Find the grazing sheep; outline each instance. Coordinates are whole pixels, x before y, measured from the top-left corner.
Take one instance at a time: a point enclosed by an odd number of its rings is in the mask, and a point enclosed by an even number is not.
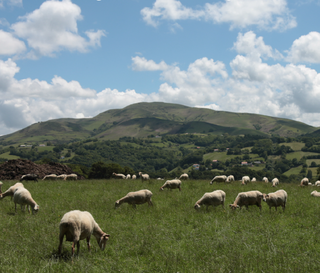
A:
[[[251,182],[256,182],[257,181],[255,177],[254,176],[251,180]]]
[[[39,208],[39,206],[34,200],[31,195],[31,194],[28,190],[23,187],[19,187],[15,189],[13,197],[13,200],[15,204],[15,212],[17,212],[16,205],[19,204],[20,204],[21,208],[21,211],[26,205],[30,214],[30,207],[32,208],[32,212],[33,214],[38,212]]]
[[[142,172],[139,172],[139,176],[141,177],[141,180],[149,180],[150,178],[148,174],[142,174]]]
[[[318,181],[320,180],[316,181],[314,185],[316,186],[320,186],[320,181]]]
[[[55,178],[58,180],[65,180],[65,179],[67,176],[67,174],[63,174],[59,175]]]
[[[161,188],[160,186],[160,190],[164,190],[164,188],[167,188],[171,190],[173,189],[177,189],[178,188],[180,192],[181,190],[181,181],[178,179],[175,179],[171,180],[167,180]]]
[[[188,180],[189,177],[187,173],[184,173],[180,175],[179,179],[182,180]]]
[[[38,179],[38,175],[36,174],[25,174],[27,175],[22,175],[20,179],[20,182],[24,180],[32,180],[37,182],[38,181],[37,177]]]
[[[22,183],[18,182],[17,183],[10,187],[9,188],[8,190],[1,194],[0,195],[0,200],[1,200],[7,196],[11,196],[11,201],[12,199],[12,198],[16,189],[19,187],[23,187],[24,189],[24,185]]]
[[[0,181],[0,194],[2,194],[2,188],[3,182]]]
[[[279,183],[279,182],[278,178],[274,178],[273,180],[272,178],[272,187],[276,187]]]
[[[131,175],[129,174],[127,174],[126,179],[131,179]]]
[[[265,201],[268,205],[271,212],[271,207],[275,207],[276,212],[277,211],[277,207],[280,206],[282,206],[284,212],[287,200],[287,192],[284,190],[279,190],[275,192],[267,194],[263,194],[263,201]]]
[[[210,185],[212,185],[215,181],[216,183],[221,182],[226,182],[227,178],[227,176],[225,175],[219,175],[221,176],[216,176],[210,181]]]
[[[305,178],[302,179],[300,185],[301,186],[308,186],[309,180],[309,179],[305,177]]]
[[[311,196],[318,197],[320,197],[320,192],[319,192],[315,190],[312,192],[311,191]]]
[[[269,182],[267,177],[263,177],[262,181],[266,183],[268,183]]]
[[[123,174],[118,174],[114,172],[112,173],[114,174],[112,174],[114,178],[119,179],[126,179],[126,176]]]
[[[77,174],[69,174],[65,176],[64,180],[77,180]]]
[[[249,183],[250,181],[250,180],[249,176],[243,176],[242,178],[241,185],[245,185]]]
[[[235,181],[234,176],[233,175],[229,175],[226,180],[226,182],[231,183],[229,182]]]
[[[86,211],[73,210],[64,214],[60,222],[59,229],[60,229],[59,240],[58,254],[61,254],[63,239],[66,235],[66,241],[72,241],[72,255],[74,255],[75,245],[77,245],[77,254],[79,254],[80,244],[80,240],[86,239],[87,241],[88,250],[90,251],[90,238],[93,233],[101,250],[105,249],[106,244],[110,237],[110,235],[103,232],[90,213]]]
[[[224,191],[220,190],[216,190],[212,192],[208,192],[203,195],[202,198],[197,201],[194,206],[195,209],[199,209],[201,205],[206,205],[206,210],[208,210],[208,208],[211,204],[214,207],[219,205],[223,205],[221,206],[224,207],[225,197],[226,199],[226,194]]]
[[[158,180],[163,180],[165,179],[158,177],[160,178],[155,179]]]
[[[127,195],[120,199],[115,202],[115,208],[117,208],[123,203],[127,203],[133,206],[133,208],[136,208],[136,205],[143,204],[147,202],[149,206],[153,206],[151,198],[152,196],[152,192],[146,189],[145,189],[134,192],[129,192]]]
[[[56,180],[57,179],[57,175],[55,174],[52,174],[44,176],[42,180]]]
[[[234,210],[237,208],[240,208],[241,210],[242,206],[245,206],[248,210],[248,206],[251,205],[256,205],[260,208],[260,212],[262,208],[261,203],[263,196],[263,194],[259,191],[255,190],[253,191],[243,192],[239,193],[234,202],[234,203],[229,205],[233,211]]]
[[[309,181],[308,186],[315,186],[310,182]]]
[[[132,175],[132,179],[136,179],[136,175]]]

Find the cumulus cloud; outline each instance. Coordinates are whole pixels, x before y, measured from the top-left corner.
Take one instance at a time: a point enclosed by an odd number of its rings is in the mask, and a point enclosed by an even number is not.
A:
[[[154,3],[152,8],[146,7],[141,10],[141,14],[145,22],[150,25],[155,27],[159,25],[160,21],[167,20],[171,21],[184,20],[200,20],[211,21],[214,23],[229,23],[231,28],[245,28],[254,25],[260,27],[258,28],[273,30],[282,30],[293,28],[297,25],[295,18],[290,13],[286,0],[276,0],[272,1],[258,0],[233,0],[221,1],[213,4],[207,3],[200,9],[195,10],[195,9],[185,7],[179,0],[156,0]]]
[[[62,1],[46,1],[41,4],[40,8],[20,18],[20,21],[11,25],[11,29],[16,36],[27,41],[29,47],[34,51],[33,56],[52,56],[57,52],[64,50],[86,52],[91,47],[100,46],[100,41],[102,36],[106,36],[103,30],[94,31],[90,30],[85,32],[87,39],[78,34],[77,21],[82,20],[81,10],[80,7],[68,0],[64,0]]]
[[[288,58],[287,56],[288,61],[295,63],[320,63],[320,50],[319,52],[320,44],[320,33],[318,32],[313,31],[306,35],[304,35],[295,40],[292,45],[289,51],[288,52]]]
[[[11,33],[0,30],[0,42],[1,40],[0,47],[0,55],[12,55],[19,54],[25,51],[26,49],[24,42],[14,37]]]
[[[137,57],[132,57],[132,69],[136,71],[151,71],[164,70],[168,68],[168,65],[163,61],[162,61],[158,64],[152,60],[148,60],[143,57],[135,56]]]
[[[4,7],[4,6],[5,1],[8,5],[13,6],[22,6],[22,0],[0,0],[0,8]]]

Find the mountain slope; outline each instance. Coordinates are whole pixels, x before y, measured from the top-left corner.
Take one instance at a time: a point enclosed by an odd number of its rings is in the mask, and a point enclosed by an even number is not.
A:
[[[0,142],[8,144],[21,143],[51,141],[62,141],[66,142],[94,137],[101,139],[118,139],[125,136],[136,137],[147,137],[148,135],[186,133],[207,133],[220,134],[227,133],[232,135],[245,134],[251,134],[268,135],[275,134],[281,136],[289,136],[294,137],[300,135],[314,132],[318,129],[303,123],[287,119],[277,118],[262,115],[243,113],[236,113],[199,108],[194,108],[176,104],[158,102],[148,103],[147,102],[130,105],[122,109],[108,110],[92,118],[80,119],[75,119],[67,118],[51,120],[37,123],[11,134],[0,137]]]

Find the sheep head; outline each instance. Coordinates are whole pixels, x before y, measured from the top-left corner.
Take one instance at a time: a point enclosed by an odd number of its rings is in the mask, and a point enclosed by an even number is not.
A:
[[[238,205],[230,204],[229,207],[233,210],[237,210],[235,209],[240,208],[240,206]]]
[[[109,240],[110,236],[109,234],[104,233],[100,238],[99,242],[98,243],[101,250],[104,250],[107,242]]]

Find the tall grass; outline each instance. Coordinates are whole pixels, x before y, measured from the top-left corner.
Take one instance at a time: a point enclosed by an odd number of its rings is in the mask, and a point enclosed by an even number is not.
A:
[[[315,188],[301,188],[294,184],[280,184],[278,188],[286,190],[288,194],[288,200],[286,212],[270,210],[264,202],[261,214],[258,207],[249,207],[249,210],[231,211],[227,205],[232,203],[239,192],[256,189],[266,193],[275,191],[270,184],[258,183],[241,186],[239,181],[230,185],[220,184],[209,185],[209,181],[198,181],[190,180],[183,183],[181,193],[177,190],[159,191],[163,181],[142,182],[138,180],[85,180],[70,182],[52,182],[44,181],[23,183],[40,207],[40,211],[36,216],[19,210],[14,214],[14,204],[8,197],[0,202],[0,250],[0,272],[7,272],[278,272],[320,272],[320,262],[318,256],[320,249],[320,223],[319,218],[320,200],[309,195]],[[59,223],[64,213],[75,209],[89,211],[103,230],[111,235],[110,239],[104,251],[100,250],[93,236],[91,239],[92,251],[88,252],[85,241],[80,242],[80,254],[71,260],[71,242],[64,242],[62,256],[57,255],[59,228]],[[121,205],[118,209],[114,210],[114,202],[131,191],[135,191],[146,188],[153,192],[153,207],[143,204],[134,209],[127,204]],[[225,210],[221,207],[211,208],[207,212],[204,207],[197,211],[192,206],[206,192],[210,192],[219,188],[226,192]],[[4,181],[4,191],[16,181]]]

